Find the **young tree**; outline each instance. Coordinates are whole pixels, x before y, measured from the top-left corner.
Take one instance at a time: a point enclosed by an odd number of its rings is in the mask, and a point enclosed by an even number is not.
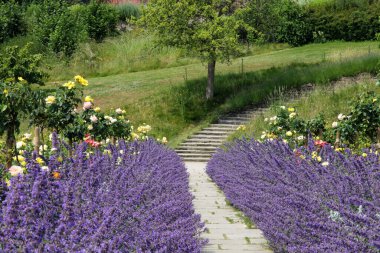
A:
[[[245,25],[241,20],[237,18],[237,14],[242,6],[242,1],[234,0],[151,0],[143,11],[143,16],[140,22],[148,28],[148,30],[156,35],[158,45],[178,47],[184,49],[189,53],[195,54],[208,64],[208,79],[206,91],[206,99],[213,99],[214,85],[215,67],[217,61],[228,62],[233,55],[239,52],[239,44],[238,31],[242,29]]]
[[[41,60],[41,55],[32,55],[30,52],[30,44],[28,44],[22,48],[15,46],[6,48],[5,53],[0,55],[0,138],[5,132],[6,136],[6,165],[8,169],[11,166],[12,156],[17,154],[15,149],[16,145],[15,138],[15,134],[19,132],[20,128],[20,123],[21,117],[32,110],[35,105],[35,101],[33,97],[34,92],[31,86],[32,83],[43,84],[43,79],[45,75],[39,68]]]

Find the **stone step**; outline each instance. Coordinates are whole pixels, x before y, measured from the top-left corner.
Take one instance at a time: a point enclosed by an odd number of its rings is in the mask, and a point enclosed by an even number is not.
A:
[[[197,133],[191,136],[193,137],[209,139],[225,140],[230,135],[226,134],[214,135],[205,134],[201,132]]]
[[[248,117],[242,117],[232,116],[234,117],[230,116],[232,117],[221,118],[220,120],[231,120],[244,121],[246,122],[250,120],[252,118]]]
[[[189,157],[194,158],[210,158],[211,156],[211,154],[207,154],[201,153],[197,152],[199,153],[182,153],[178,154],[181,156],[179,157],[185,158]]]
[[[212,135],[227,135],[228,133],[228,132],[220,130],[202,130],[196,133],[197,134]]]
[[[198,135],[193,135],[188,139],[186,141],[190,140],[194,141],[195,140],[199,140],[201,142],[222,142],[226,139],[223,136],[217,135],[212,136],[208,135],[196,134]]]
[[[211,151],[215,151],[216,149],[216,147],[208,146],[188,146],[180,145],[176,150],[180,151],[187,150],[194,150]]]
[[[208,125],[211,127],[221,127],[234,129],[236,126],[235,124],[227,124],[219,123],[216,123]]]
[[[195,143],[193,142],[204,143],[221,144],[223,143],[225,139],[209,138],[196,137],[192,137],[192,138],[186,140],[186,142],[191,142]]]
[[[177,147],[203,147],[216,148],[222,146],[217,143],[209,143],[193,142],[185,142],[183,143],[179,146]]]
[[[243,125],[248,122],[244,121],[238,120],[219,120],[219,123],[224,124],[228,124],[237,126],[239,125]]]
[[[202,129],[202,131],[206,130],[207,131],[220,131],[231,132],[235,131],[235,126],[228,127],[218,126],[219,127],[213,126],[215,127],[209,127]]]
[[[210,155],[216,152],[214,151],[216,150],[201,150],[197,149],[189,150],[190,149],[183,150],[179,150],[177,149],[175,150],[179,155],[186,154],[184,155],[189,154],[199,155],[198,154]]]

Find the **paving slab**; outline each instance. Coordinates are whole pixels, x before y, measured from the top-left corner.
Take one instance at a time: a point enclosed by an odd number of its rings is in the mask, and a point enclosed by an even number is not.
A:
[[[256,228],[249,228],[244,222],[241,217],[242,213],[226,203],[224,194],[220,191],[216,184],[208,177],[205,170],[206,166],[206,162],[185,162],[189,174],[190,188],[194,198],[193,202],[196,213],[200,214],[202,219],[206,225],[206,230],[201,237],[208,239],[209,243],[203,248],[202,253],[209,253],[223,252],[234,253],[247,252],[264,253],[269,253],[273,252],[268,245],[267,241],[260,230]]]

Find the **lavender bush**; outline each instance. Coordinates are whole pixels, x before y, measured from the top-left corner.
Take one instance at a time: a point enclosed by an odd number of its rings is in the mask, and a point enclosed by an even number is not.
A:
[[[143,143],[136,142],[128,144],[121,142],[118,147],[112,145],[104,154],[97,151],[93,154],[86,154],[86,143],[79,145],[73,158],[62,159],[59,149],[56,155],[51,156],[48,163],[49,171],[41,169],[40,165],[30,159],[27,166],[28,173],[12,178],[10,187],[3,205],[0,232],[0,252],[199,252],[204,242],[198,237],[203,227],[199,216],[195,215],[188,187],[188,178],[184,165],[175,153],[151,140]]]
[[[219,150],[210,161],[207,167],[207,172],[225,193],[229,201],[252,219],[263,232],[276,252],[364,252],[368,253],[380,252],[380,169],[379,158],[377,154],[368,152],[360,156],[351,154],[348,150],[341,153],[337,152],[327,145],[320,150],[311,143],[303,150],[293,151],[283,141],[277,141],[261,143],[253,140],[240,140],[229,146],[227,150]]]

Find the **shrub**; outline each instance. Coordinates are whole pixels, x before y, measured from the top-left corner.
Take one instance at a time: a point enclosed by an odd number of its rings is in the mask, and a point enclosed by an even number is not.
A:
[[[361,156],[352,155],[348,149],[343,153],[335,152],[331,147],[326,145],[320,150],[310,142],[308,149],[293,152],[288,145],[280,141],[260,143],[253,140],[241,140],[229,146],[227,151],[219,150],[210,161],[207,166],[207,172],[225,193],[229,201],[252,219],[263,232],[273,248],[277,252],[380,252],[380,175],[379,154],[367,152]]]
[[[24,33],[26,29],[26,25],[24,21],[24,14],[22,8],[13,0],[4,2],[0,1],[0,43],[8,39]]]
[[[112,5],[103,3],[96,1],[92,1],[87,7],[87,19],[88,33],[90,38],[94,39],[98,42],[101,42],[105,37],[114,35],[117,33],[116,29],[118,18],[118,12],[116,8]]]
[[[203,225],[200,222],[200,216],[194,214],[192,203],[192,196],[189,192],[188,176],[181,160],[176,154],[151,140],[144,143],[119,143],[118,147],[110,145],[110,155],[97,152],[86,159],[86,143],[79,145],[73,158],[69,159],[62,158],[59,147],[56,156],[51,157],[47,167],[42,168],[35,162],[28,160],[27,173],[13,178],[5,200],[1,219],[0,248],[5,252],[35,251],[52,252],[79,252],[83,251],[96,252],[199,252],[204,242],[198,237]]]
[[[314,32],[323,33],[324,37],[328,40],[362,41],[367,40],[374,40],[376,33],[380,31],[380,25],[378,17],[380,10],[380,2],[363,7],[349,7],[341,9],[318,7],[310,7],[308,11],[308,22]]]

